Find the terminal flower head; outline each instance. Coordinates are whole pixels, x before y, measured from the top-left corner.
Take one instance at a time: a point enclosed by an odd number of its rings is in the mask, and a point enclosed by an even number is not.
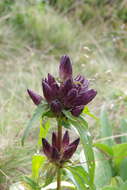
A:
[[[89,81],[84,77],[80,75],[76,76],[77,77],[72,77],[72,67],[70,59],[67,55],[65,55],[61,57],[61,59],[59,69],[59,76],[61,80],[61,82],[57,82],[55,78],[50,74],[48,74],[48,77],[42,80],[42,84],[43,94],[49,106],[51,111],[53,112],[55,116],[58,116],[62,114],[62,110],[67,110],[71,112],[74,116],[79,116],[82,112],[84,108],[85,104],[86,105],[93,100],[97,93],[95,89],[89,89]],[[38,105],[42,100],[42,96],[38,95],[32,91],[28,90],[28,92],[31,98],[36,105]]]

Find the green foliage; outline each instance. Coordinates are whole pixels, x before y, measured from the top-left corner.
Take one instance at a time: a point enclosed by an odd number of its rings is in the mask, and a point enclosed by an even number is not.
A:
[[[95,171],[95,184],[97,189],[98,189],[110,184],[112,176],[112,170],[111,166],[109,162],[110,161],[105,159],[107,158],[99,151],[95,149],[94,154],[95,152],[95,160],[96,164]]]
[[[45,116],[45,115],[49,110],[48,106],[44,103],[45,104],[40,104],[36,109],[33,115],[33,116],[29,122],[24,132],[22,139],[22,145],[24,145],[24,141],[25,139],[29,134],[31,128],[36,125],[39,120]]]
[[[107,113],[104,106],[103,106],[101,110],[100,118],[101,130],[101,136],[102,138],[107,137],[111,137],[113,135],[112,132],[112,127],[107,115]],[[107,139],[109,140],[104,140],[105,144],[112,146],[114,144],[114,140],[112,139]]]
[[[40,169],[42,169],[42,167],[46,159],[44,156],[40,155],[34,155],[32,158],[32,179],[36,181],[37,183],[39,179]]]
[[[78,167],[69,167],[66,169],[65,170],[69,179],[73,182],[77,189],[79,190],[84,189],[82,190],[87,190],[87,188],[89,185],[88,186],[89,182],[88,175],[81,166],[76,166]]]
[[[88,184],[92,186],[93,186],[94,174],[95,165],[94,160],[94,155],[92,147],[92,139],[90,134],[88,130],[88,125],[86,121],[85,121],[83,117],[77,117],[79,118],[72,116],[72,114],[70,112],[66,111],[64,111],[64,113],[69,120],[69,123],[73,125],[73,126],[76,130],[78,133],[80,137],[84,152],[86,159],[86,163],[89,176],[90,183]]]
[[[127,134],[127,120],[125,119],[121,119],[120,125],[121,133],[124,134],[122,135]],[[124,143],[126,143],[127,141],[127,136],[122,136],[121,138],[121,142]]]

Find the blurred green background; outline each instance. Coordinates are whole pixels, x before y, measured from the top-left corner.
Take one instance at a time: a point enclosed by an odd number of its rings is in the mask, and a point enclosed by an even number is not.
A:
[[[127,118],[126,110],[127,110],[127,51],[127,0],[26,0],[1,0],[0,3],[0,190],[8,189],[8,185],[20,179],[21,175],[29,173],[31,165],[31,156],[36,149],[38,130],[33,128],[34,133],[31,134],[23,148],[21,145],[21,138],[27,122],[31,116],[35,107],[26,93],[26,89],[30,88],[42,94],[41,84],[41,80],[49,72],[56,76],[60,58],[64,54],[68,54],[71,58],[74,70],[74,74],[80,73],[89,79],[92,87],[98,90],[98,94],[96,98],[89,106],[92,111],[98,118],[102,105],[106,105],[110,120],[113,127],[113,131],[114,135],[120,133],[120,122],[122,118]],[[90,128],[94,140],[99,138],[99,122],[93,119],[88,118]]]

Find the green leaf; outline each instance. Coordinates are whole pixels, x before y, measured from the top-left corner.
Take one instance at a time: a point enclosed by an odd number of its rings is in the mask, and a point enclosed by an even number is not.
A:
[[[45,138],[49,130],[50,126],[50,121],[49,120],[45,121],[42,121],[41,119],[40,126],[40,130],[38,140],[38,148],[39,150],[42,145],[42,138]]]
[[[22,143],[22,145],[24,145],[24,141],[27,136],[29,135],[30,130],[34,125],[35,127],[40,120],[41,118],[42,117],[47,113],[49,109],[47,105],[48,104],[38,104],[40,105],[36,108],[34,113],[27,126],[25,130],[21,141]]]
[[[127,158],[125,158],[121,161],[120,168],[120,176],[124,181],[127,180]]]
[[[107,112],[106,111],[105,106],[102,106],[100,117],[101,131],[101,138],[107,137],[111,137],[113,135],[112,132],[112,127],[110,122],[108,118]],[[107,139],[109,140],[104,140],[104,143],[110,146],[114,145],[115,144],[113,139]]]
[[[24,183],[25,181],[27,185],[28,184],[32,189],[33,190],[41,190],[41,188],[38,183],[37,183],[32,179],[26,176],[24,176],[23,179]]]
[[[127,190],[127,181],[122,185],[120,186],[120,190]]]
[[[46,159],[45,156],[39,155],[34,155],[32,158],[32,179],[37,182],[39,178],[40,169],[41,169]]]
[[[105,187],[100,190],[122,190],[120,188],[109,186]]]
[[[62,190],[63,188],[67,190],[71,190],[71,189],[75,190],[75,189],[74,185],[70,183],[65,181],[61,181],[61,186],[63,187]],[[54,182],[49,185],[41,189],[42,190],[52,190],[52,189],[56,190],[57,186],[57,184],[58,183]]]
[[[99,120],[95,115],[91,113],[88,107],[89,106],[85,106],[83,112],[81,112],[89,116],[98,121]]]
[[[113,155],[114,153],[113,161],[116,172],[119,174],[120,170],[120,166],[123,160],[123,159],[127,157],[127,143],[122,143],[124,144],[119,144],[112,147],[113,149]]]
[[[126,119],[122,119],[120,123],[120,125],[121,133],[125,134],[126,133],[127,135],[127,120]],[[121,140],[122,143],[126,143],[127,141],[127,136],[123,136],[122,135]]]
[[[46,165],[45,166],[44,168],[46,171],[45,175],[44,173],[45,182],[43,186],[43,187],[47,186],[52,183],[53,180],[56,176],[56,171],[57,173],[56,169],[57,170],[56,166],[51,163],[48,163],[47,169],[46,167],[45,169]]]
[[[108,157],[111,158],[113,157],[113,151],[112,147],[108,146],[109,145],[99,143],[95,143],[94,146],[95,147],[98,149]]]
[[[74,184],[78,190],[87,190],[88,185],[85,183],[85,180],[88,181],[86,174],[86,173],[83,168],[82,169],[79,165],[79,167],[69,167],[65,169],[67,176]]]
[[[107,160],[106,159],[104,155],[105,154],[102,154],[99,150],[95,149],[94,148],[95,160],[95,165],[96,163],[95,171],[95,182],[94,180],[97,189],[98,189],[110,184],[112,176],[112,171],[109,161]]]
[[[64,113],[69,120],[69,121],[78,132],[80,136],[81,142],[83,146],[83,149],[85,154],[88,170],[90,177],[91,184],[93,183],[94,175],[94,170],[95,166],[94,159],[94,155],[92,147],[92,139],[90,134],[88,130],[88,125],[86,121],[85,121],[83,117],[74,117],[70,112],[64,111]]]
[[[124,183],[121,177],[119,176],[114,176],[116,177],[112,177],[110,185],[114,187],[115,186],[116,187],[120,186]]]

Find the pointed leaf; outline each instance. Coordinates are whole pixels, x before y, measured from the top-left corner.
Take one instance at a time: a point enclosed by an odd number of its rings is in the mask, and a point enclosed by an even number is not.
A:
[[[108,118],[108,116],[104,105],[101,110],[100,118],[101,132],[101,138],[108,137],[112,136],[113,135],[112,132],[112,127],[110,122]],[[110,146],[114,145],[115,144],[113,139],[107,139],[109,140],[104,140],[104,143]]]
[[[81,112],[89,116],[98,121],[99,120],[95,115],[91,113],[88,107],[89,106],[85,106],[83,112]]]
[[[88,130],[88,125],[86,121],[85,121],[83,117],[79,116],[80,117],[74,117],[70,112],[64,111],[64,113],[69,120],[70,124],[74,125],[73,126],[78,132],[79,133],[81,142],[83,146],[84,154],[85,152],[86,161],[90,177],[91,184],[93,183],[94,177],[94,170],[95,166],[94,159],[94,154],[92,148],[92,139],[90,134]]]
[[[86,173],[83,168],[79,166],[80,167],[69,167],[66,169],[65,170],[68,177],[73,183],[76,187],[77,189],[78,190],[87,190],[88,185],[87,184],[85,181],[88,181],[87,177],[88,177]]]
[[[98,189],[110,184],[112,176],[112,172],[110,164],[108,160],[107,161],[105,157],[99,150],[95,149],[94,151],[96,164],[95,171],[95,182],[94,180],[97,189]]]
[[[38,104],[40,105],[36,108],[34,113],[32,117],[28,123],[28,124],[25,130],[21,141],[22,143],[22,145],[24,145],[24,141],[25,139],[29,134],[30,130],[32,127],[37,125],[38,121],[40,121],[41,117],[43,117],[49,110],[48,106],[46,105],[48,104]]]
[[[98,149],[108,157],[111,158],[113,157],[113,151],[112,147],[108,146],[109,145],[99,143],[95,143],[94,146],[95,147]]]
[[[126,119],[122,119],[120,123],[120,127],[122,135],[123,134],[127,134],[127,120]],[[127,136],[122,136],[121,138],[121,142],[124,143],[126,143],[127,141]]]
[[[46,136],[49,130],[50,126],[50,121],[48,120],[45,122],[44,123],[41,119],[40,126],[40,130],[38,140],[38,148],[39,150],[42,145],[42,138],[46,138]]]
[[[42,167],[46,159],[46,157],[41,155],[34,155],[32,158],[32,179],[36,181],[37,182],[39,178],[39,174],[40,170]]]

